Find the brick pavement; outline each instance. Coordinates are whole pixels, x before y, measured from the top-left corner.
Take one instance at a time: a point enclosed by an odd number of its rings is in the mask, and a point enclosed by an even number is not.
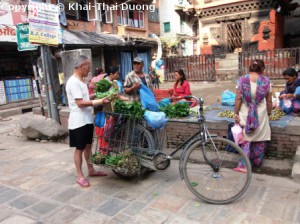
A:
[[[300,184],[295,182],[288,178],[276,177],[254,174],[250,188],[243,198],[236,202],[228,205],[210,205],[196,199],[189,191],[182,180],[180,180],[178,170],[178,161],[172,161],[170,168],[163,172],[153,172],[141,180],[133,181],[121,180],[108,169],[104,170],[110,174],[106,177],[98,177],[90,178],[91,186],[87,188],[82,188],[75,183],[75,173],[72,159],[73,151],[65,143],[46,142],[42,143],[24,139],[18,130],[17,117],[11,117],[11,121],[0,121],[0,223],[20,223],[51,224],[70,223],[74,224],[81,223],[144,223],[231,223],[300,223]]]

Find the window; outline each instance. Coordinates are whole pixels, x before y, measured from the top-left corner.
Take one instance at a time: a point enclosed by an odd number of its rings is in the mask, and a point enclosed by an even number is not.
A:
[[[181,33],[185,33],[186,31],[186,25],[185,16],[180,16],[180,31]]]
[[[103,9],[100,4],[99,4],[97,0],[94,0],[94,4],[95,8],[94,6],[95,12],[95,20],[102,21],[102,16],[103,12],[102,8]]]
[[[121,7],[118,7],[117,14],[117,20],[118,24],[122,25],[126,25],[132,27],[140,28],[144,28],[145,24],[144,23],[144,13],[143,11],[133,10],[124,9],[123,11]]]
[[[164,25],[164,31],[165,33],[170,32],[171,28],[170,27],[170,22],[165,22]]]
[[[67,20],[68,19],[77,20],[88,21],[88,12],[87,8],[88,2],[87,0],[65,0],[64,2],[64,6]]]
[[[120,7],[118,7],[117,12],[117,22],[118,24],[122,24],[122,11]]]
[[[155,11],[151,12],[153,11],[148,11],[148,20],[151,22],[159,22],[159,12],[158,10],[160,9],[156,8],[155,7]]]
[[[144,28],[144,12],[140,11],[139,12],[139,26],[140,28]]]
[[[105,15],[104,13],[105,19],[105,23],[113,23],[113,16],[111,8],[107,7],[105,10]],[[104,18],[101,19],[104,21]]]
[[[95,9],[95,20],[101,21],[105,23],[113,23],[113,19],[112,10],[111,11],[112,7],[109,5],[103,5],[103,3],[99,2],[96,0],[94,0],[94,5],[95,7],[91,6]]]

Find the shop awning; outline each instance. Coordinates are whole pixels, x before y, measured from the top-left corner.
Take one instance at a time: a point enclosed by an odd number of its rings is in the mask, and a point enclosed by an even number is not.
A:
[[[93,32],[77,31],[64,30],[62,35],[63,39],[62,43],[66,45],[87,45],[108,46],[125,46],[125,40],[119,36],[118,35],[110,34],[101,34]]]

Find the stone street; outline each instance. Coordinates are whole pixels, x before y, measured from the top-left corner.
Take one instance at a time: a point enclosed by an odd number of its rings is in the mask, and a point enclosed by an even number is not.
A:
[[[27,141],[18,130],[18,120],[21,115],[1,119],[0,124],[0,223],[7,224],[15,223],[19,224],[31,223],[48,224],[70,223],[74,224],[83,223],[199,223],[300,223],[300,184],[288,178],[271,176],[254,173],[249,190],[240,200],[228,205],[213,205],[197,200],[185,185],[184,181],[180,179],[178,169],[178,161],[172,161],[171,165],[167,170],[159,172],[153,172],[141,179],[130,181],[123,180],[116,176],[111,170],[103,168],[97,168],[106,171],[109,175],[105,177],[90,177],[91,186],[87,188],[82,188],[75,182],[76,178],[73,162],[73,150],[65,143]]]

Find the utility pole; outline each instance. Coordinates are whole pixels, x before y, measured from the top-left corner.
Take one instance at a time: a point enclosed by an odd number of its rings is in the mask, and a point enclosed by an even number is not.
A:
[[[45,83],[47,103],[48,113],[48,117],[53,119],[60,123],[60,122],[57,105],[55,98],[53,84],[53,74],[50,63],[50,56],[49,47],[45,45],[42,45],[41,47],[41,51],[42,61],[44,73]]]

